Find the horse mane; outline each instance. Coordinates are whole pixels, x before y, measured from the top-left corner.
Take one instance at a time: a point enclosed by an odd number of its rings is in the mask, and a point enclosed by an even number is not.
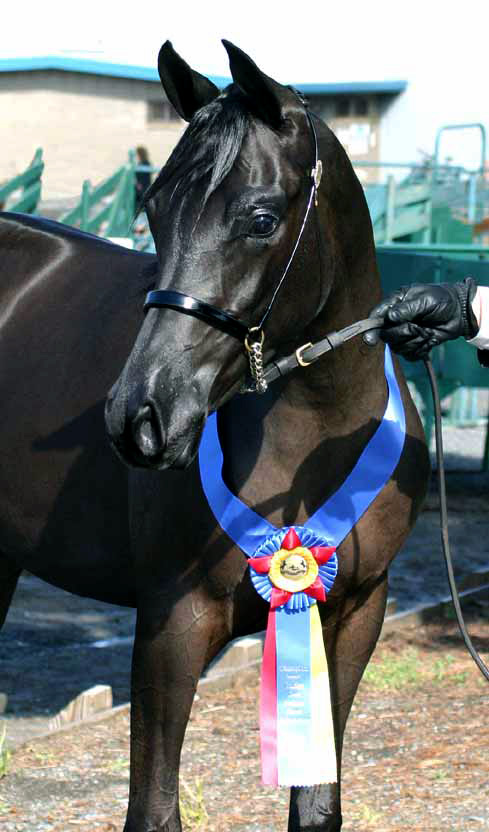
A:
[[[219,97],[196,112],[192,118],[188,127],[155,180],[145,194],[141,208],[145,208],[165,184],[174,182],[171,198],[177,195],[183,197],[192,189],[195,184],[210,179],[200,208],[202,210],[210,196],[219,186],[230,171],[239,153],[251,121],[251,117],[245,95],[234,85],[230,85]]]

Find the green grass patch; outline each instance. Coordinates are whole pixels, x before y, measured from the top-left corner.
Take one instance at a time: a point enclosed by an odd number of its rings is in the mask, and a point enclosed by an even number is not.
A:
[[[110,761],[106,764],[105,768],[109,773],[114,774],[118,773],[123,772],[125,773],[129,771],[129,759],[126,757],[122,757]]]
[[[203,795],[203,785],[199,780],[191,787],[188,783],[181,779],[180,782],[180,812],[181,818],[185,832],[200,832],[206,829],[208,824],[208,816]]]
[[[441,658],[436,659],[433,664],[433,673],[429,676],[436,682],[450,683],[457,684],[464,684],[468,677],[468,672],[464,671],[454,672],[452,666],[455,661],[454,656],[447,654]]]
[[[408,648],[397,656],[386,656],[379,661],[369,664],[364,674],[364,679],[366,683],[379,690],[400,689],[408,685],[413,685],[420,684],[424,679],[419,663],[417,651],[412,648]]]
[[[389,654],[371,662],[364,673],[364,679],[367,684],[379,690],[398,690],[410,685],[414,686],[428,682],[432,683],[460,685],[465,683],[468,677],[468,671],[456,671],[453,666],[456,660],[451,654],[445,654],[431,660],[424,658],[421,664],[418,650],[409,646],[397,655]]]
[[[361,823],[361,829],[377,829],[382,817],[382,813],[379,812],[366,805],[362,805],[354,810],[353,815],[356,823]]]

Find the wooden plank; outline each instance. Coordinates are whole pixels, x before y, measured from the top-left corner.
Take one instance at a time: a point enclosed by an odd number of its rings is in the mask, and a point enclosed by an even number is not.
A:
[[[41,184],[39,180],[35,184],[30,186],[19,198],[8,204],[8,210],[13,211],[27,213],[32,213],[36,208],[40,198],[41,192]]]
[[[403,214],[395,219],[392,225],[392,237],[397,238],[409,235],[425,229],[429,227],[429,217],[425,213],[417,214],[413,212],[408,214],[403,213]]]
[[[60,216],[59,221],[60,222],[68,225],[75,226],[79,224],[81,217],[81,204],[79,201],[76,206],[68,212]]]
[[[5,201],[10,194],[39,180],[43,171],[44,165],[40,164],[28,169],[2,185],[0,188],[0,200]]]
[[[107,222],[110,216],[111,208],[111,203],[108,203],[101,208],[94,216],[88,219],[83,230],[85,230],[91,233],[98,233],[100,229],[104,222]]]
[[[112,688],[108,685],[96,685],[80,694],[74,699],[50,721],[50,730],[55,730],[65,725],[83,721],[102,711],[106,711],[111,708],[113,703]]]
[[[108,227],[106,232],[107,236],[128,236],[134,213],[135,201],[135,196],[134,173],[131,167],[126,167],[124,175],[121,179],[118,189],[115,194],[109,219]]]
[[[397,187],[396,192],[395,201],[396,207],[400,207],[414,203],[431,201],[431,189],[429,185],[423,184],[413,185],[403,187]]]
[[[93,188],[91,196],[93,205],[101,199],[110,196],[116,189],[119,185],[125,173],[125,167],[121,167],[112,175],[98,185]]]

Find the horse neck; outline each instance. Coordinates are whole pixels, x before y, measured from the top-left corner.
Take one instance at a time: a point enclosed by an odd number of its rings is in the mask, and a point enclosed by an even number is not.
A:
[[[319,414],[331,427],[342,420],[347,409],[351,409],[352,415],[348,421],[355,422],[354,411],[358,414],[362,408],[371,413],[378,400],[384,401],[383,366],[383,350],[369,348],[360,336],[356,336],[321,358],[313,364],[294,372],[287,378],[277,405],[284,408],[301,406],[308,409],[312,420]],[[360,271],[365,282],[358,289],[347,280],[341,280],[339,290],[334,287],[322,311],[304,333],[304,342],[316,343],[331,332],[340,330],[359,320],[367,317],[374,303],[378,301],[380,294],[376,265],[374,261]]]
[[[384,351],[382,346],[372,348],[365,345],[360,336],[327,354],[314,365],[296,370],[285,379],[275,383],[264,396],[243,396],[234,400],[223,410],[220,421],[225,448],[225,476],[230,488],[267,515],[263,507],[276,505],[268,515],[273,523],[301,522],[301,512],[308,514],[340,486],[380,423],[386,405],[386,386],[384,374]],[[341,288],[333,291],[322,312],[308,330],[304,341],[315,341],[327,334],[367,316],[371,303],[375,303],[379,293],[375,259],[370,257],[369,271],[361,271],[364,282],[357,291],[345,281],[338,282]],[[309,506],[302,505],[297,516],[293,483],[300,479],[301,497]]]
[[[327,172],[327,191],[320,193],[319,204],[311,218],[309,252],[315,252],[307,278],[309,286],[329,287],[329,294],[319,303],[319,311],[304,333],[303,343],[315,343],[329,332],[336,331],[366,317],[381,295],[380,283],[370,216],[363,189],[343,149],[324,124],[318,130],[320,156],[324,159]],[[336,434],[347,411],[352,410],[347,424],[359,423],[364,417],[361,413],[377,412],[385,399],[385,385],[383,381],[383,358],[381,351],[367,347],[360,337],[356,337],[308,368],[294,373],[287,379],[277,406],[284,409],[298,406],[308,411],[308,417],[313,423],[318,416],[327,424],[327,430]]]

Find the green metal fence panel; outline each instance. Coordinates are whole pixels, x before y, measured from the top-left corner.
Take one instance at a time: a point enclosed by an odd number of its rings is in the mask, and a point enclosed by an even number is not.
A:
[[[421,164],[370,162],[353,160],[353,168],[364,171],[368,169],[376,181],[364,184],[365,194],[371,215],[376,240],[379,244],[388,239],[400,239],[398,234],[390,238],[385,235],[385,216],[387,212],[388,188],[388,173],[395,175],[397,180],[396,190],[401,193],[413,185],[420,185],[431,188],[431,231],[430,238],[431,242],[469,243],[485,231],[480,226],[481,221],[489,216],[489,184],[484,177],[482,168],[474,171],[457,166],[440,164],[431,157]],[[409,232],[410,242],[428,242],[426,229],[421,232]],[[407,175],[403,175],[405,171],[409,171]]]
[[[111,213],[112,203],[107,203],[93,213],[93,209],[87,213],[87,212],[82,224],[80,225],[81,229],[89,233],[98,234],[103,227],[104,231],[104,236],[111,236],[108,230],[107,225]],[[92,203],[90,203],[90,207],[92,207]]]
[[[413,240],[419,238],[424,242],[428,242],[431,237],[431,206],[432,196],[430,183],[406,184],[397,184],[393,176],[389,177],[386,185],[366,185],[365,193],[371,217],[376,244],[389,243],[393,241],[408,237]]]
[[[489,247],[477,245],[466,241],[461,243],[431,243],[427,244],[413,243],[395,243],[387,245],[379,245],[376,247],[377,255],[387,253],[391,254],[408,253],[416,255],[436,255],[438,256],[449,255],[451,259],[482,260],[489,260]]]
[[[42,149],[38,148],[35,153],[34,157],[28,168],[22,173],[0,186],[0,204],[4,204],[5,210],[27,213],[34,213],[40,200],[41,194],[41,178],[44,167],[42,159]]]
[[[89,180],[85,180],[79,202],[74,208],[60,217],[60,221],[70,225],[74,225],[85,231],[109,237],[125,237],[130,236],[132,222],[134,218],[135,206],[135,179],[133,154],[130,153],[128,163],[120,168],[96,186],[92,186]]]
[[[135,179],[134,168],[128,165],[124,170],[116,193],[115,194],[108,220],[107,236],[121,237],[130,235],[131,227],[134,218],[135,208]]]
[[[453,215],[453,208],[448,203],[439,203],[433,205],[432,214],[432,241],[442,243],[445,241],[456,244],[471,244],[473,237],[473,229],[471,224],[462,222],[461,219]]]

